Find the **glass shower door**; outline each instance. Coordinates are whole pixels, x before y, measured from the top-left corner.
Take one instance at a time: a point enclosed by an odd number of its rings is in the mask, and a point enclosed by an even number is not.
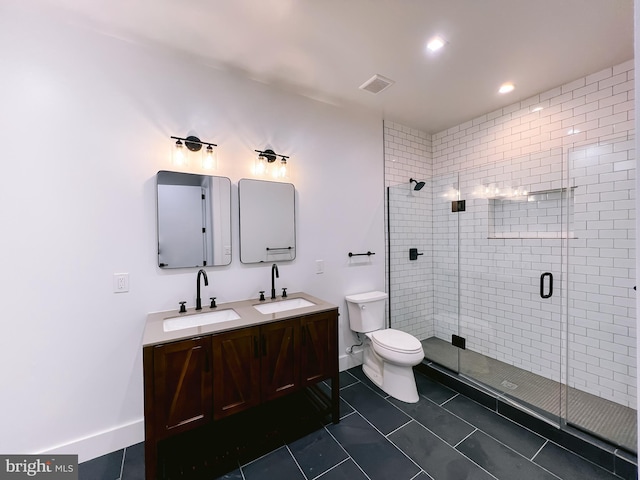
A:
[[[433,189],[432,194],[433,200],[431,218],[433,236],[432,257],[433,313],[433,328],[432,333],[423,344],[426,358],[435,362],[455,372],[460,372],[458,349],[452,345],[452,339],[459,338],[460,284],[460,261],[459,252],[460,224],[459,217],[451,214],[451,199],[457,199],[459,187],[459,173],[441,175],[433,178],[431,184]]]
[[[497,391],[505,400],[515,402],[555,424],[559,424],[561,416],[561,383],[563,312],[563,245],[565,241],[567,216],[562,199],[568,194],[563,182],[562,154],[557,150],[496,163],[460,173],[460,199],[465,200],[465,211],[450,214],[459,216],[460,232],[460,334],[465,340],[466,348],[458,350],[460,373]]]

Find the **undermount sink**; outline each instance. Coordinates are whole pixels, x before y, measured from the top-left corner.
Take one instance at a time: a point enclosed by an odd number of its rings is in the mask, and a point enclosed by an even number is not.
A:
[[[316,304],[302,298],[294,298],[294,299],[278,301],[279,302],[268,303],[253,305],[253,307],[261,313],[266,314],[276,313],[312,306]]]
[[[225,309],[223,310],[215,311],[197,314],[180,316],[176,317],[168,318],[163,321],[163,328],[165,332],[207,325],[241,319],[234,309]]]

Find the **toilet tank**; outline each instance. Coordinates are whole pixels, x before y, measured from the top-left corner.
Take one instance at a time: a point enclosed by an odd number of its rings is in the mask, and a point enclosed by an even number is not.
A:
[[[385,292],[374,291],[370,292],[346,296],[349,315],[350,328],[352,331],[364,333],[382,329],[385,328],[385,302],[388,296]]]

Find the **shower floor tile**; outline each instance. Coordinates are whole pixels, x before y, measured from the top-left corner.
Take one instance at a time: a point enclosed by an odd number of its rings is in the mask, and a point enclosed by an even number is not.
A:
[[[565,394],[569,396],[567,422],[618,445],[633,451],[637,450],[637,416],[635,410],[573,388],[568,388],[563,391],[559,383],[541,376],[472,351],[468,349],[462,350],[452,346],[449,342],[435,337],[421,341],[427,358],[454,371],[458,371],[468,377],[502,393],[505,397],[514,399],[551,418],[557,419],[565,416],[566,402]]]

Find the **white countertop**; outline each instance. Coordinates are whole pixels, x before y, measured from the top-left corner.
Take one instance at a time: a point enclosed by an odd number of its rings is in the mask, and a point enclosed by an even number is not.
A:
[[[278,297],[274,300],[268,299],[262,302],[256,299],[219,304],[216,308],[212,309],[207,305],[197,312],[194,307],[188,308],[186,313],[179,313],[178,309],[148,314],[143,337],[143,347],[204,335],[233,330],[315,313],[336,309],[339,307],[302,292],[288,294],[286,298]],[[202,314],[228,309],[232,309],[239,315],[240,319],[226,321],[165,332],[163,325],[165,319]],[[276,313],[264,314],[253,308],[254,305],[265,304],[289,300],[302,297],[315,305]]]

